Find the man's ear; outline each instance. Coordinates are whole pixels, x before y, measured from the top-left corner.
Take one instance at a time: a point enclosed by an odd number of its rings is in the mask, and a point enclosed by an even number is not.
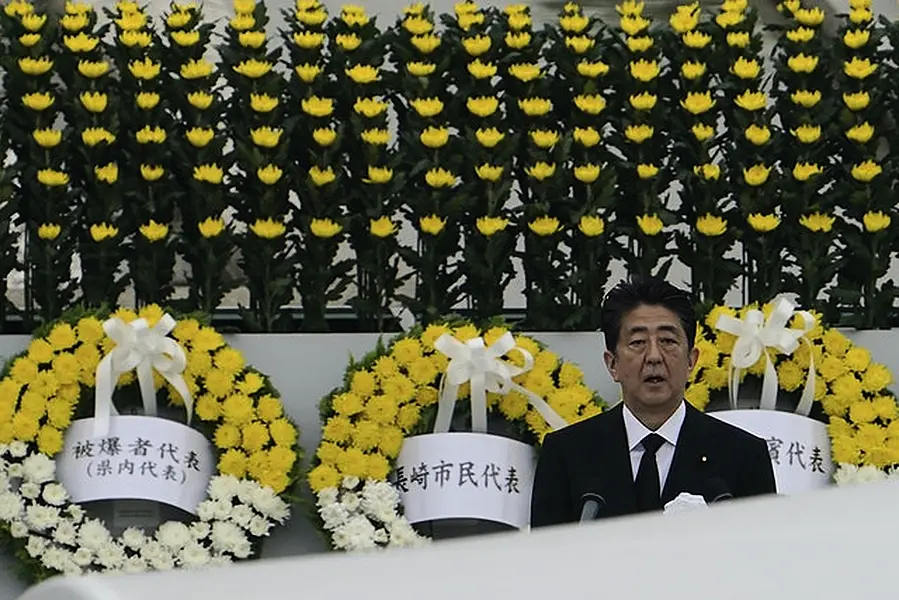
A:
[[[604,360],[607,368],[614,382],[619,382],[616,358],[614,354],[607,350],[604,353]]]
[[[688,356],[689,371],[691,374],[693,370],[699,359],[700,351],[698,347],[694,345],[691,349]]]

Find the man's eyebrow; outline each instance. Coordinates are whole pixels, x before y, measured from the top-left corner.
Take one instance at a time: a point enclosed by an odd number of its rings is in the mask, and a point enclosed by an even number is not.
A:
[[[676,325],[670,324],[663,324],[654,328],[658,331],[662,331],[672,333],[679,335],[680,331]],[[646,333],[650,330],[647,326],[643,325],[634,325],[629,328],[628,331],[629,334],[640,333]]]

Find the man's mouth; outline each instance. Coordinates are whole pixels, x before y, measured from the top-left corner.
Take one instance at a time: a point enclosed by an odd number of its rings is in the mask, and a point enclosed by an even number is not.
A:
[[[651,384],[658,384],[664,382],[665,380],[664,376],[658,375],[651,375],[644,378],[644,381]]]

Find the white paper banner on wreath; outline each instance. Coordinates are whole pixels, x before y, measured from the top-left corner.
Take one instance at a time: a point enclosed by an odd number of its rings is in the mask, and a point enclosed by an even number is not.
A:
[[[731,410],[707,413],[712,416],[750,432],[766,441],[774,470],[779,494],[792,495],[831,486],[834,469],[831,456],[831,444],[825,423],[787,411],[751,410]]]
[[[536,463],[536,453],[531,446],[511,439],[498,436],[472,433],[441,433],[416,436],[406,439],[395,465],[393,481],[401,496],[406,518],[412,523],[453,518],[471,518],[506,524],[520,529],[528,526],[532,485]]]
[[[176,507],[195,515],[198,505],[205,499],[207,486],[216,465],[212,446],[201,433],[178,422],[145,416],[117,416],[110,418],[108,434],[100,437],[95,436],[93,419],[82,419],[72,422],[65,434],[63,451],[56,457],[58,476],[74,502],[127,499],[156,501]]]

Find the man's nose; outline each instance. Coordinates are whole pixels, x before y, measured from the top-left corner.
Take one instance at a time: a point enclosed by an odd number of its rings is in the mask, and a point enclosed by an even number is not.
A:
[[[660,347],[658,341],[654,339],[650,339],[648,345],[646,359],[649,362],[657,363],[662,361],[662,357]]]

